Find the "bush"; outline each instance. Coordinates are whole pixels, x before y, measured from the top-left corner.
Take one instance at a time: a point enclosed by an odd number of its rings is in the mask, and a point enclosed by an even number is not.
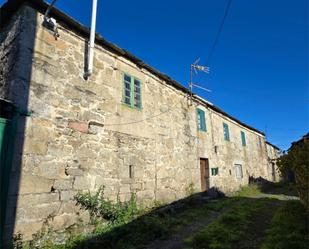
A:
[[[279,169],[284,176],[287,171],[291,170],[295,173],[296,186],[302,203],[306,208],[308,212],[309,204],[308,206],[309,199],[309,142],[303,141],[305,142],[294,144],[292,145],[287,154],[282,155],[278,160],[277,164]]]
[[[126,223],[136,217],[140,212],[137,206],[135,194],[132,194],[130,200],[126,202],[121,202],[118,195],[116,204],[111,201],[104,198],[104,187],[100,187],[97,192],[93,196],[88,190],[88,193],[78,193],[74,198],[79,206],[88,211],[93,221],[98,218],[103,219],[111,223]]]

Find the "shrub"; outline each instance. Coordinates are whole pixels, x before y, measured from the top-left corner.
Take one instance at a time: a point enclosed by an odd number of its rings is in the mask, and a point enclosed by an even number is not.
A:
[[[86,193],[78,193],[74,198],[79,206],[88,211],[93,220],[97,219],[95,218],[103,219],[111,223],[125,223],[131,220],[137,216],[140,212],[137,206],[135,194],[132,194],[130,200],[126,202],[121,202],[118,195],[117,200],[115,203],[109,200],[104,198],[104,187],[100,187],[97,192],[93,196],[89,191]]]
[[[283,175],[289,170],[293,171],[295,175],[296,185],[302,204],[306,207],[307,211],[309,207],[308,203],[309,201],[309,142],[303,141],[305,142],[293,144],[291,148],[289,149],[288,153],[283,155],[279,158],[277,163],[278,167]]]

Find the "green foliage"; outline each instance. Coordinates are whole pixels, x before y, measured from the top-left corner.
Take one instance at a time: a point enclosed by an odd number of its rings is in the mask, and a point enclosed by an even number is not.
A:
[[[12,246],[13,249],[23,249],[23,244],[24,246],[23,239],[23,235],[19,233],[13,235]]]
[[[90,218],[91,216],[93,221],[97,218],[106,220],[110,223],[125,223],[131,220],[137,216],[140,212],[137,206],[135,194],[132,194],[130,200],[126,202],[121,202],[118,195],[116,204],[111,201],[104,198],[104,187],[100,187],[97,192],[93,196],[90,192],[86,193],[78,193],[75,197],[77,204],[90,213]]]
[[[68,241],[66,245],[54,247],[52,249],[71,249],[86,248],[97,249],[101,248],[108,249],[118,249],[143,248],[143,246],[151,241],[164,238],[176,232],[190,224],[195,220],[199,220],[201,217],[205,218],[209,214],[209,210],[219,210],[229,204],[233,203],[232,199],[224,199],[217,202],[206,203],[204,204],[198,203],[194,204],[187,202],[180,212],[175,212],[172,210],[167,210],[166,212],[162,212],[155,211],[158,207],[146,213],[143,209],[139,214],[139,216],[129,222],[122,222],[124,219],[120,219],[121,222],[110,222],[107,224],[98,225],[94,233],[90,235],[79,236]],[[104,198],[102,193],[104,189],[101,189],[99,195],[98,192],[93,195],[89,193],[84,194],[80,194],[76,197],[83,206],[87,207],[91,214],[101,217],[101,212],[97,210],[101,202],[105,203],[105,201],[99,200]],[[116,203],[111,205],[118,205]]]
[[[255,202],[250,202],[243,203],[240,201],[238,205],[232,207],[232,209],[226,213],[220,216],[217,220],[210,224],[207,228],[202,230],[193,236],[185,240],[185,243],[191,248],[218,249],[233,249],[238,248],[238,242],[242,240],[246,235],[246,233],[251,223],[251,218],[262,209],[266,207],[269,201],[262,200],[258,200]]]
[[[261,194],[261,191],[259,186],[255,184],[251,184],[251,185],[244,186],[238,191],[237,191],[236,195],[240,197],[249,197],[256,196]]]
[[[308,212],[309,206],[309,167],[309,142],[304,142],[302,143],[294,144],[288,152],[288,153],[281,156],[278,160],[277,164],[279,169],[283,175],[289,170],[291,170],[294,172],[296,181],[297,188],[302,203],[304,204]]]
[[[267,232],[267,237],[261,249],[303,249],[309,248],[309,244],[308,217],[304,208],[298,201],[289,201],[276,213],[272,220],[271,225]]]

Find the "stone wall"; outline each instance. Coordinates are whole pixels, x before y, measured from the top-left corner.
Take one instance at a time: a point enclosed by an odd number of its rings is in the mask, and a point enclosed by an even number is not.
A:
[[[1,29],[0,38],[0,66],[1,64],[0,71],[0,98],[6,99],[9,93],[9,87],[10,83],[9,82],[12,78],[12,72],[14,68],[16,61],[17,56],[18,58],[19,47],[18,43],[21,30],[20,25],[21,27],[21,16],[17,15],[4,27]]]
[[[218,175],[210,177],[210,182],[211,186],[216,186],[225,192],[231,192],[236,190],[241,186],[248,184],[250,175],[252,177],[258,177],[260,176],[266,179],[270,179],[267,170],[267,159],[265,139],[263,135],[240,125],[233,120],[209,108],[199,106],[199,108],[204,109],[206,114],[206,122],[207,132],[199,131],[199,157],[204,158],[209,158],[210,169],[218,167],[219,171]],[[242,165],[243,176],[242,179],[236,179],[235,172],[235,164],[239,164]],[[227,124],[229,128],[230,141],[224,141],[223,123]],[[246,145],[242,146],[241,134],[242,130],[245,134]]]
[[[166,202],[185,197],[191,183],[197,192],[201,190],[200,158],[209,158],[210,168],[219,167],[219,175],[210,178],[210,185],[218,187],[224,191],[234,191],[241,185],[247,184],[249,175],[268,177],[265,139],[263,135],[244,127],[235,121],[214,110],[204,103],[197,100],[190,106],[186,94],[125,58],[114,54],[100,46],[95,46],[94,73],[87,81],[83,77],[86,40],[81,36],[60,23],[59,30],[60,37],[56,40],[50,31],[42,27],[43,15],[26,6],[22,10],[22,15],[16,14],[15,19],[21,18],[25,24],[23,29],[30,30],[19,45],[19,50],[29,54],[19,56],[22,64],[30,65],[31,68],[20,67],[14,75],[13,79],[19,79],[21,75],[30,75],[22,81],[27,93],[27,100],[22,107],[32,111],[32,115],[26,118],[26,123],[19,128],[21,132],[17,142],[24,139],[22,148],[20,161],[15,161],[11,177],[19,180],[17,192],[11,191],[9,207],[13,214],[8,215],[8,226],[14,227],[14,231],[23,233],[26,239],[30,239],[33,234],[40,231],[46,222],[53,230],[60,231],[69,227],[78,220],[84,224],[88,222],[89,217],[75,206],[73,198],[78,191],[94,191],[104,185],[106,197],[114,201],[118,194],[122,200],[128,200],[132,193],[136,193],[138,201],[146,205],[151,205],[156,200]],[[142,106],[141,110],[128,107],[122,101],[124,72],[134,76],[142,81]],[[207,132],[199,132],[197,126],[196,107],[205,108],[207,127]],[[244,176],[240,181],[234,178],[234,163],[242,163]],[[223,121],[229,124],[231,141],[227,142],[223,140]],[[246,148],[241,145],[240,130],[245,131],[247,143]],[[20,100],[13,94],[6,95],[19,106]],[[9,89],[15,92],[15,84],[2,83]],[[10,217],[16,213],[14,224],[10,223]],[[13,30],[9,25],[7,30]]]
[[[272,181],[277,181],[277,182],[281,180],[281,174],[277,166],[277,158],[279,158],[280,154],[280,150],[276,147],[269,143],[266,143],[267,152],[268,160],[268,168],[269,180]],[[274,170],[276,171],[273,171]]]

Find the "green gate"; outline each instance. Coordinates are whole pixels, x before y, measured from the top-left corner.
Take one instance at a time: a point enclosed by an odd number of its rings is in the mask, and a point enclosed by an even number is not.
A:
[[[4,102],[1,99],[0,104],[0,248],[2,248],[2,244],[3,234],[5,222],[7,203],[9,187],[10,174],[12,166],[12,162],[14,154],[14,145],[16,130],[16,126],[19,114],[14,106],[10,103]]]
[[[9,162],[9,154],[8,156],[10,146],[9,141],[10,134],[12,129],[12,121],[7,119],[1,118],[0,119],[0,201],[1,205],[0,212],[0,233],[2,239],[3,234],[6,214],[7,198],[8,194],[8,190],[9,178],[10,168],[8,164]]]
[[[0,118],[0,145],[1,165],[1,170],[3,165],[4,165],[6,152],[8,147],[8,138],[7,133],[8,129],[10,129],[11,124],[11,120],[6,119],[2,118]]]
[[[11,120],[0,118],[0,201],[1,205],[0,210],[0,233],[2,239],[4,228],[5,218],[7,199],[8,186],[7,165],[7,154],[9,146],[9,135],[11,128]]]

